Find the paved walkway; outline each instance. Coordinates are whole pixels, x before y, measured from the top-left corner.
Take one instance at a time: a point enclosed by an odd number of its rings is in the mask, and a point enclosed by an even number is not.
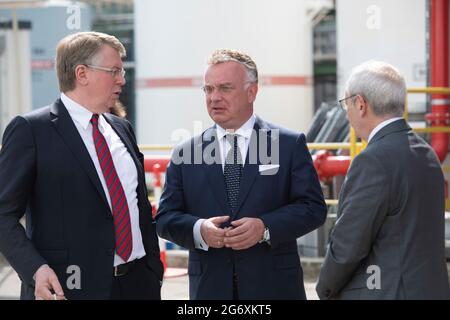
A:
[[[166,278],[163,285],[162,290],[162,298],[172,300],[188,300],[188,277],[186,274],[185,276],[173,277]],[[314,282],[305,282],[305,288],[308,300],[316,300],[318,299],[317,295],[315,291],[315,287],[316,283]]]
[[[11,299],[18,299],[20,294],[20,281],[15,271],[4,261],[2,257],[0,257],[0,300]]]
[[[162,290],[162,300],[188,300],[188,277],[185,273],[185,270],[169,270],[169,273],[175,275],[165,278]],[[20,294],[20,281],[16,273],[5,261],[0,258],[0,300],[11,299],[18,299]],[[308,299],[318,299],[314,289],[316,283],[308,282],[305,285]]]

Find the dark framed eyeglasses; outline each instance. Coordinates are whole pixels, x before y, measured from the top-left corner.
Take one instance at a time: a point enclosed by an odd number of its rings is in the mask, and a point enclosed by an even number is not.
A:
[[[357,94],[353,94],[355,95],[352,95],[348,97],[341,99],[338,101],[340,106],[343,110],[347,111],[348,107],[346,103],[346,100],[349,99],[353,98],[359,95]]]

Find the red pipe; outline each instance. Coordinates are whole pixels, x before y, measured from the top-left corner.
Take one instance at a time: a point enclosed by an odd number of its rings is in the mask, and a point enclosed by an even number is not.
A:
[[[448,87],[449,83],[449,23],[448,19],[449,7],[449,0],[432,0],[431,7],[431,87]],[[435,94],[431,96],[432,113],[427,115],[426,119],[430,121],[432,126],[448,126],[450,117],[449,114],[448,96],[441,94]],[[442,163],[448,154],[449,138],[448,133],[432,133],[431,138],[431,144]]]
[[[324,150],[320,150],[317,154],[313,156],[314,165],[321,181],[327,180],[335,176],[340,175],[345,176],[350,164],[350,156],[333,156],[331,152]],[[144,161],[144,168],[145,172],[154,174],[155,178],[154,187],[161,187],[161,174],[165,172],[168,164],[170,160],[170,156],[150,156],[146,155]]]
[[[449,11],[449,0],[432,0],[431,9],[431,87],[449,87],[449,21],[448,17]],[[313,157],[315,167],[320,179],[325,181],[337,175],[346,175],[350,163],[350,157],[342,156],[332,156],[329,152],[322,150]],[[448,126],[450,122],[448,95],[442,94],[435,94],[431,96],[432,100],[432,104],[431,113],[426,115],[426,118],[432,127],[441,126]],[[431,144],[441,162],[443,162],[448,154],[449,142],[449,133],[431,133]]]
[[[449,32],[448,34],[449,26],[448,16],[449,8],[449,0],[432,0],[431,11],[431,86],[436,87],[448,87],[449,83],[449,51],[448,46]],[[338,175],[346,175],[351,162],[349,156],[334,156],[329,152],[322,150],[313,156],[314,165],[321,181],[327,180]],[[447,101],[448,96],[441,94],[434,94],[432,97],[432,113],[426,115],[426,119],[431,122],[431,126],[448,126],[450,120],[449,109],[449,105]],[[160,186],[160,174],[165,171],[170,160],[170,156],[146,156],[144,162],[145,171],[154,173],[156,178],[155,186]],[[442,163],[448,153],[449,139],[449,135],[446,133],[432,133],[431,138],[431,144]]]
[[[144,158],[144,171],[147,172],[158,173],[165,172],[168,164],[170,160],[170,156],[160,156],[162,155],[156,156],[152,156],[146,155]]]
[[[312,157],[315,168],[321,181],[325,181],[335,176],[340,175],[345,176],[348,170],[350,163],[350,156],[333,156],[331,152],[324,150],[322,150]]]
[[[154,188],[160,188],[162,185],[161,180],[161,176],[166,170],[168,164],[170,160],[170,156],[144,156],[144,171],[148,173],[153,173],[154,177],[154,181],[153,184]],[[153,218],[156,214],[156,210],[157,204],[152,202],[152,212]]]

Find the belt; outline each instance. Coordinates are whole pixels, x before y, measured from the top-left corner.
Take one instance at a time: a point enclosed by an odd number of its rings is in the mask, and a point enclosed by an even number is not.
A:
[[[113,276],[117,277],[125,275],[130,272],[137,263],[142,260],[142,258],[140,259],[136,259],[126,263],[122,264],[119,265],[113,268]]]

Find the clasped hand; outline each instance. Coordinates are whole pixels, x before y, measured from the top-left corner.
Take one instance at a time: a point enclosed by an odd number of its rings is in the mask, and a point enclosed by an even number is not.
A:
[[[221,228],[221,225],[229,220],[230,216],[216,216],[218,217],[213,217],[206,220],[202,223],[200,230],[202,237],[209,247],[216,248],[221,248],[226,247],[235,250],[243,250],[251,247],[258,243],[262,238],[265,226],[262,220],[258,218],[245,217],[231,222],[231,227]]]

